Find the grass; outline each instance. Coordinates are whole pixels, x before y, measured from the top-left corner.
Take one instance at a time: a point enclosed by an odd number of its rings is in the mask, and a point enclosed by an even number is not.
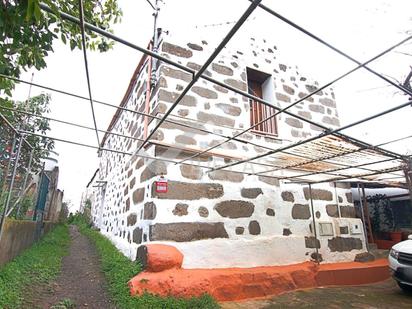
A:
[[[71,299],[65,298],[56,305],[54,305],[49,309],[72,309],[76,308],[76,306],[74,302]]]
[[[101,260],[102,269],[108,283],[108,288],[111,298],[118,308],[148,308],[152,309],[159,308],[173,308],[180,309],[185,308],[192,309],[199,308],[211,309],[220,307],[211,296],[205,294],[200,297],[194,297],[190,299],[186,299],[171,297],[161,297],[154,295],[148,293],[138,297],[131,297],[127,283],[132,278],[139,273],[142,269],[139,263],[131,261],[116,249],[116,248],[108,239],[98,232],[90,228],[80,216],[75,216],[74,223],[78,225],[81,233],[89,237],[95,244]]]
[[[12,261],[0,267],[0,308],[19,308],[22,304],[27,287],[32,285],[47,284],[56,277],[60,270],[62,257],[67,254],[70,239],[67,226],[61,225],[58,226],[41,240],[25,251]]]

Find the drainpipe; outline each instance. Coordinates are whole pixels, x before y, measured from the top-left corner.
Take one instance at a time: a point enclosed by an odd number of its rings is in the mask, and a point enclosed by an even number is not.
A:
[[[156,86],[157,80],[157,59],[147,55],[148,59],[148,76],[146,88],[145,112],[146,114],[150,114],[150,102],[151,90]],[[158,14],[159,12],[158,0],[155,0],[153,18],[154,16],[153,33],[153,39],[148,49],[154,52],[154,53],[158,53],[158,43],[159,37],[157,27]],[[146,115],[144,118],[144,139],[146,139],[148,135],[148,129],[149,119]]]
[[[160,9],[158,5],[158,0],[155,0],[153,18],[154,16],[153,35],[153,41],[152,50],[154,53],[158,53],[159,36],[157,26],[158,21],[158,17]],[[157,80],[156,72],[157,68],[157,59],[155,58],[150,57],[149,61],[153,62],[151,64],[151,69],[149,69],[151,81],[150,82],[151,88],[154,88],[156,84]]]
[[[312,218],[314,233],[315,241],[316,259],[316,263],[319,264],[320,264],[319,257],[318,248],[317,244],[318,242],[316,226],[316,222],[314,210],[313,203],[312,194],[312,190],[311,185],[312,184],[308,183],[309,187],[310,205],[311,206]]]
[[[369,253],[369,238],[367,232],[365,219],[364,206],[361,195],[360,190],[359,183],[357,183],[358,195],[359,195],[360,207],[362,219],[364,234],[366,245],[367,250]],[[371,238],[372,240],[372,232],[370,229]]]
[[[150,83],[153,81],[152,76],[153,78],[152,64],[152,60],[153,60],[151,56],[147,56],[148,58],[147,62],[148,68],[148,75],[146,83],[146,90],[145,109],[145,113],[146,115],[150,113],[150,106],[151,88],[152,84]],[[148,130],[149,118],[148,116],[144,116],[144,139],[146,139],[148,135]],[[149,51],[152,47],[154,51],[154,49],[152,44],[149,44]],[[152,75],[151,77],[151,73],[152,71]]]

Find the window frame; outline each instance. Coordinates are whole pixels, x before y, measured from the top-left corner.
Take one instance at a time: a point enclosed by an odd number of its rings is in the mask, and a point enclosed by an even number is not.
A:
[[[263,99],[264,95],[264,87],[263,87],[265,83],[272,80],[272,76],[266,73],[247,67],[246,69],[247,83],[248,93],[255,96],[259,97]],[[270,115],[276,113],[276,109],[256,101],[249,99],[249,121],[250,127],[262,120],[266,118]],[[251,132],[257,134],[261,135],[265,135],[274,137],[278,137],[278,123],[276,115],[271,120],[267,121],[252,129],[251,128]],[[256,88],[252,89],[251,84],[258,85],[260,88],[258,92]]]

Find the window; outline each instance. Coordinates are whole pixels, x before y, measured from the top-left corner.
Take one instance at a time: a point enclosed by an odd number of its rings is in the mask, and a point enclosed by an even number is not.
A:
[[[319,222],[319,235],[322,236],[334,236],[333,228],[333,224],[329,222]]]
[[[273,108],[256,101],[250,99],[250,126],[256,125],[253,130],[255,132],[274,135],[277,135],[277,129],[276,116],[264,122],[260,123],[263,120],[267,118],[276,113],[276,110]],[[260,98],[270,102],[274,102],[274,92],[272,80],[270,75],[247,67],[248,87],[248,92],[253,95]]]

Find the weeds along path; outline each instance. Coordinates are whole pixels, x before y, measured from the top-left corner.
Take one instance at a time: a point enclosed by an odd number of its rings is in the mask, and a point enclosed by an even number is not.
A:
[[[63,258],[61,273],[60,273],[55,282],[42,291],[37,298],[33,297],[31,301],[33,307],[38,308],[97,308],[102,309],[115,307],[111,302],[107,291],[105,279],[100,269],[100,262],[95,247],[86,236],[79,233],[77,226],[71,225],[70,230],[71,244],[69,250],[69,254]]]

